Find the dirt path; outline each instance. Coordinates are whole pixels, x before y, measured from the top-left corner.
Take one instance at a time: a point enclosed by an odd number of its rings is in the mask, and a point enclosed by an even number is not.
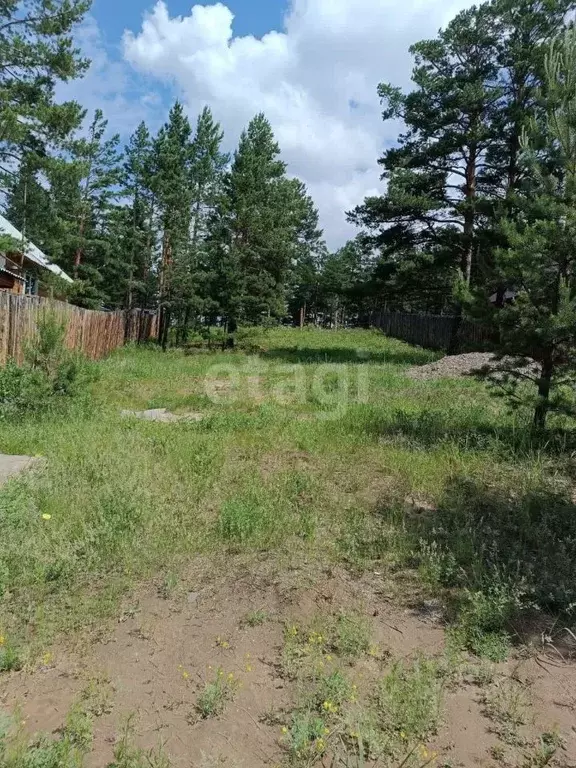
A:
[[[234,572],[214,580],[198,569],[169,590],[165,585],[151,585],[126,602],[115,626],[80,650],[53,649],[36,670],[15,673],[3,678],[1,691],[4,708],[20,707],[28,729],[54,731],[61,726],[70,707],[87,685],[97,692],[94,748],[86,764],[92,768],[101,768],[111,761],[123,718],[134,712],[138,744],[151,749],[162,742],[173,766],[252,768],[284,764],[286,757],[281,734],[302,691],[281,666],[287,626],[307,624],[319,616],[335,616],[344,611],[359,611],[370,625],[371,643],[379,650],[345,666],[349,675],[367,690],[396,661],[419,654],[442,655],[445,647],[445,630],[433,615],[427,620],[414,610],[394,608],[384,589],[381,575],[370,572],[358,579],[341,569],[281,571],[265,560],[256,567],[235,566]],[[439,752],[438,765],[487,766],[545,765],[524,760],[538,745],[538,735],[556,730],[563,741],[555,765],[576,766],[576,666],[535,654],[496,667],[460,662],[444,693],[442,724],[428,745]],[[196,712],[197,697],[219,668],[240,683],[234,698],[220,715],[202,720]],[[314,764],[329,766],[328,757]]]

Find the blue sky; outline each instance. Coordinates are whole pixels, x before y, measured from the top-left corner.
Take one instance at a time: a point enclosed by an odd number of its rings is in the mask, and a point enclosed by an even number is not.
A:
[[[208,105],[225,132],[224,149],[233,151],[243,128],[256,113],[263,111],[271,122],[289,172],[303,180],[317,205],[328,244],[334,249],[356,234],[345,215],[366,197],[383,191],[377,159],[396,138],[402,126],[393,121],[383,124],[376,88],[381,81],[409,88],[412,63],[408,46],[421,39],[431,37],[460,10],[473,4],[474,0],[249,0],[222,0],[218,3],[189,0],[94,0],[91,14],[79,32],[79,40],[93,64],[85,79],[66,86],[67,96],[81,101],[90,111],[102,106],[112,129],[126,138],[144,118],[154,132],[166,118],[171,101],[179,97],[193,122],[204,105]]]

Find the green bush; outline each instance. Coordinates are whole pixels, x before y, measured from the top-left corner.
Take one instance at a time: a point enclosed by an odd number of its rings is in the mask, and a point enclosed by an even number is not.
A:
[[[31,413],[35,414],[59,407],[69,399],[78,395],[86,390],[88,382],[93,379],[93,370],[85,359],[67,350],[64,344],[65,327],[52,316],[47,315],[38,323],[38,335],[24,348],[24,363],[20,366],[10,360],[5,367],[0,369],[0,419],[7,419]]]

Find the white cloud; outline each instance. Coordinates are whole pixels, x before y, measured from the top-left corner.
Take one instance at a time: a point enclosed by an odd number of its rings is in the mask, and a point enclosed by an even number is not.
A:
[[[86,124],[90,121],[96,108],[102,109],[105,117],[109,122],[109,132],[118,132],[124,136],[131,134],[141,120],[146,120],[155,125],[158,123],[158,114],[161,101],[157,93],[144,91],[142,84],[133,71],[125,62],[110,54],[98,24],[93,17],[88,15],[76,32],[75,41],[82,53],[91,63],[83,78],[57,85],[57,96],[58,100],[75,100],[88,110]]]
[[[414,41],[431,36],[459,10],[472,4],[472,0],[336,0],[293,0],[282,32],[273,31],[258,39],[251,36],[233,37],[233,14],[224,4],[194,6],[188,16],[171,17],[164,1],[159,0],[151,13],[147,14],[138,33],[127,31],[124,36],[124,57],[139,71],[175,85],[192,115],[208,103],[225,130],[229,149],[234,146],[243,127],[255,113],[263,111],[271,121],[290,171],[304,180],[319,207],[329,246],[336,247],[355,232],[345,221],[345,211],[360,202],[367,193],[374,193],[380,186],[377,160],[385,143],[396,139],[397,126],[383,124],[375,88],[381,80],[408,87],[412,64],[407,50]]]

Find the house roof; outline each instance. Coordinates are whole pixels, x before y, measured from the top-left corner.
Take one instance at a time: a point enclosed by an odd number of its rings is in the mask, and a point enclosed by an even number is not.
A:
[[[25,240],[21,232],[14,227],[11,223],[0,214],[0,234],[6,234],[23,243],[23,253],[29,260],[50,271],[68,282],[74,281],[58,266],[50,262],[49,258],[38,248],[32,243]]]

